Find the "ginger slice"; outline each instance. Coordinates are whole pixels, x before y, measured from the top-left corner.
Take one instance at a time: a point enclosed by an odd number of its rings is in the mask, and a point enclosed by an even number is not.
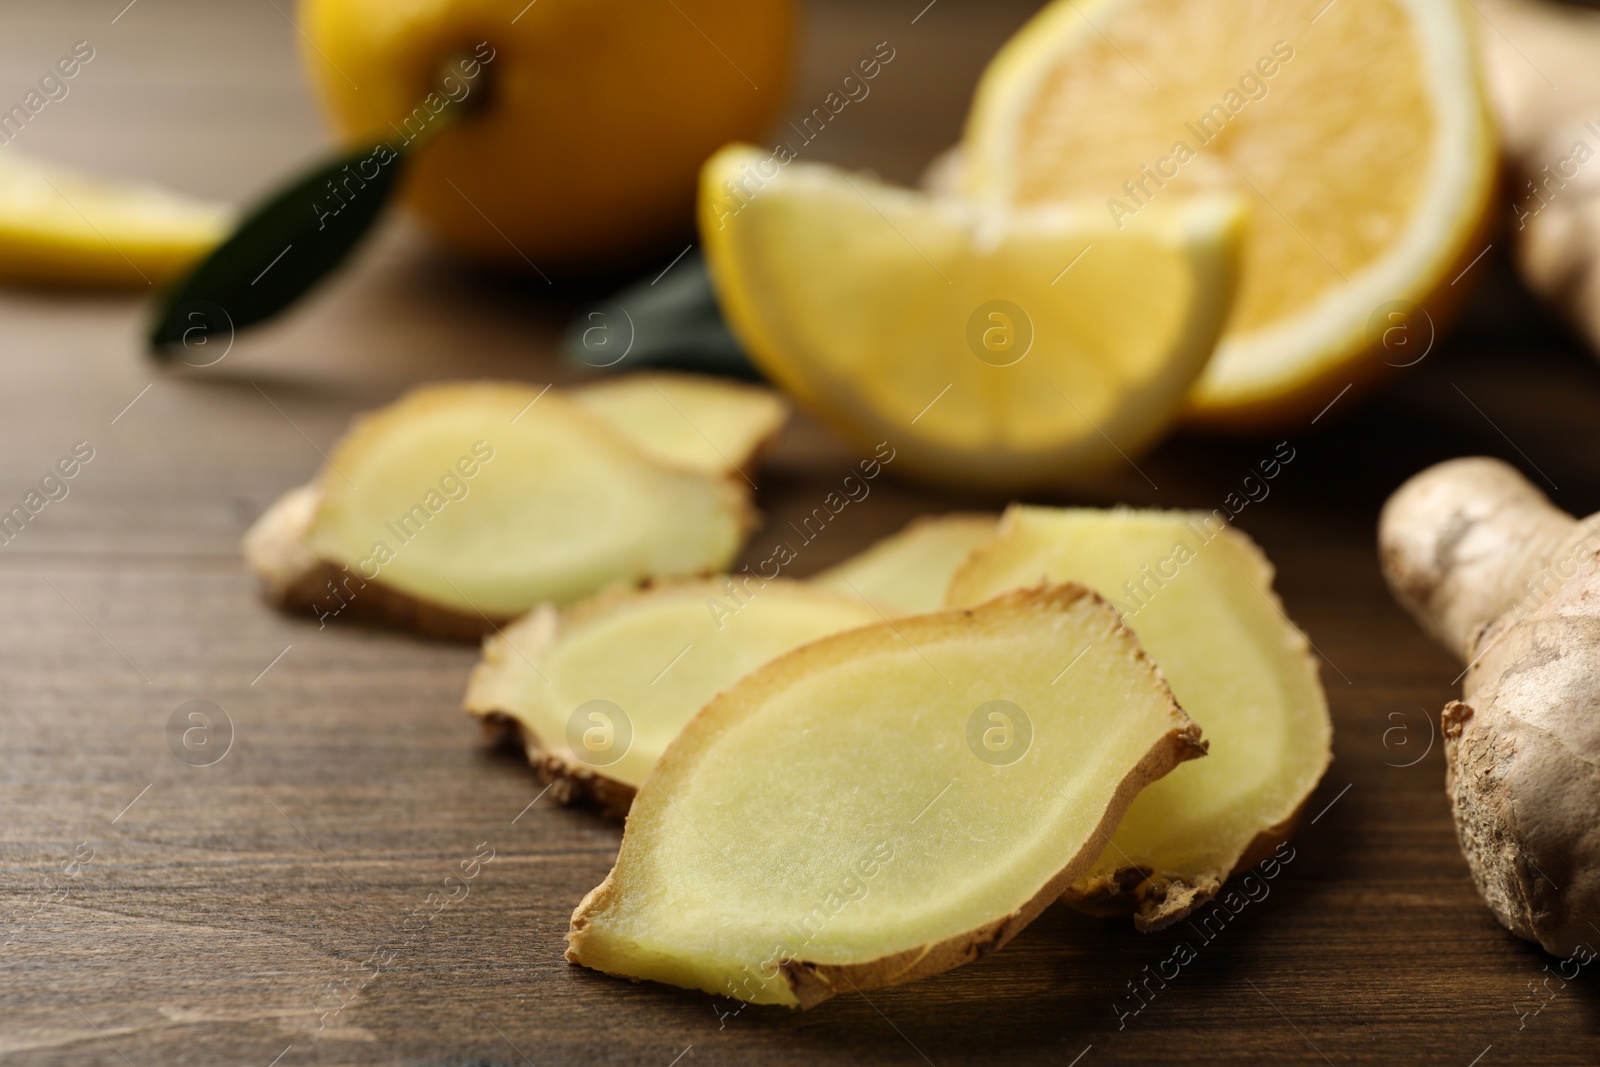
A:
[[[1306,638],[1289,622],[1272,590],[1272,567],[1254,543],[1212,513],[1011,507],[1002,521],[999,537],[979,549],[950,583],[950,604],[978,603],[998,592],[1043,581],[1079,580],[1113,601],[1162,671],[1181,705],[1205,730],[1214,747],[1210,759],[1179,770],[1141,794],[1091,871],[1072,885],[1063,899],[1095,914],[1132,911],[1140,930],[1162,929],[1210,899],[1233,871],[1248,865],[1284,837],[1330,761],[1331,727],[1326,701]]]
[[[1506,928],[1558,957],[1592,956],[1600,910],[1600,729],[1593,681],[1600,675],[1600,513],[1579,521],[1562,510],[1510,465],[1490,458],[1462,458],[1438,464],[1409,479],[1387,501],[1380,516],[1379,541],[1383,573],[1396,598],[1466,665],[1461,698],[1444,707],[1442,729],[1449,796],[1459,841],[1482,899]]]
[[[772,390],[733,381],[693,375],[652,372],[611,377],[570,391],[571,397],[608,422],[639,449],[664,462],[709,475],[749,476],[748,468],[784,425],[790,412],[787,403]]]
[[[270,598],[277,602],[304,602],[313,600],[322,592],[321,563],[305,542],[320,500],[320,491],[314,483],[290,489],[270,506],[247,531],[243,545],[244,556],[251,569],[260,577]]]
[[[490,639],[472,676],[463,705],[489,725],[508,724],[520,734],[531,762],[553,786],[551,796],[564,803],[586,798],[614,816],[625,813],[639,785],[689,719],[719,692],[769,660],[818,637],[881,620],[876,611],[856,597],[783,579],[737,588],[730,578],[674,582],[644,590],[614,589],[559,612],[547,605]]]
[[[366,581],[348,566],[319,559],[306,540],[321,499],[321,485],[314,483],[290,489],[271,505],[246,533],[243,546],[246,563],[261,578],[267,598],[283,609],[313,612],[324,626],[330,619],[346,615],[403,627],[432,636],[473,642],[509,619],[492,619],[475,612],[465,612],[414,597],[379,580]]]
[[[814,583],[849,591],[865,597],[880,609],[891,614],[915,614],[941,608],[950,579],[977,546],[994,538],[1000,517],[992,514],[955,513],[916,519],[898,533],[882,539],[856,555],[812,577]]]
[[[756,1002],[809,1007],[835,994],[908,981],[948,970],[1001,947],[1089,867],[1137,791],[1205,748],[1158,672],[1104,601],[1078,585],[1012,592],[971,610],[952,610],[878,624],[823,638],[764,665],[709,703],[669,747],[634,801],[615,868],[575,910],[569,935],[568,960],[618,976],[659,981]],[[1084,660],[1063,679],[1061,669],[1085,646]]]
[[[328,576],[316,605],[321,616],[347,608],[455,636],[479,635],[543,602],[568,603],[613,582],[716,571],[731,562],[754,520],[745,491],[728,481],[665,465],[642,453],[586,408],[561,395],[514,382],[427,385],[356,421],[316,480],[314,506],[298,491],[274,507],[248,536],[252,561],[283,594],[317,594],[316,578]],[[313,575],[294,577],[281,564],[317,560]]]
[[[322,514],[325,489],[352,491],[355,481],[336,467],[322,470],[318,482],[288,491],[257,520],[245,537],[244,555],[273,601],[286,608],[314,611],[322,620],[347,612],[450,638],[474,640],[544,600],[572,601],[614,581],[711,572],[727,565],[754,520],[743,471],[787,418],[787,406],[767,390],[686,375],[647,374],[587,386],[564,395],[510,382],[426,386],[356,425],[345,440],[354,441],[368,422],[394,435],[380,450],[403,442],[405,420],[424,417],[437,430],[452,419],[475,441],[503,438],[509,424],[522,456],[541,474],[503,472],[490,482],[524,483],[522,527],[533,536],[513,545],[509,530],[478,504],[463,510],[448,496],[463,490],[426,484],[433,470],[465,485],[470,497],[477,479],[460,473],[482,465],[453,444],[438,443],[448,454],[425,460],[429,473],[412,474],[414,497],[394,504],[412,518],[404,529],[379,529],[368,539],[344,537],[337,555],[320,550],[308,541]],[[447,577],[458,585],[396,581],[376,546],[398,557],[402,538],[416,535],[418,504],[430,520],[434,514],[475,512],[478,535],[503,562],[510,551],[564,552],[581,544],[574,557],[505,588],[501,604],[473,596],[453,573]],[[588,500],[590,522],[620,503],[620,528],[596,538],[582,528],[578,500]],[[586,489],[584,478],[612,469],[632,471],[628,479],[598,478]],[[558,457],[588,450],[576,466]],[[534,413],[557,409],[533,430]],[[651,487],[634,502],[626,498],[642,483]],[[686,435],[704,432],[699,452]],[[599,436],[611,439],[591,451],[586,444]],[[569,566],[568,582],[552,571]]]

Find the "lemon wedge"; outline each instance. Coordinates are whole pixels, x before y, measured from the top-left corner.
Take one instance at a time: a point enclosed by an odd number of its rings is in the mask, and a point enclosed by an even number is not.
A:
[[[748,147],[730,146],[708,161],[702,175],[699,223],[714,284],[729,324],[759,367],[817,416],[867,448],[888,441],[897,467],[933,481],[1003,488],[1069,481],[1098,474],[1153,442],[1171,423],[1214,346],[1231,301],[1241,213],[1235,197],[1172,198],[1121,229],[1107,220],[1099,204],[1051,205],[1014,211],[921,194],[823,165],[780,161]]]
[[[1278,423],[1321,408],[1346,385],[1375,379],[1420,359],[1469,284],[1460,275],[1484,251],[1497,152],[1461,3],[1448,0],[1055,0],[998,53],[982,78],[963,139],[960,182],[965,193],[1000,207],[1092,198],[1104,219],[1127,227],[1171,198],[1224,189],[1246,197],[1252,214],[1242,254],[1239,294],[1215,357],[1192,394],[1192,418],[1229,427]]]
[[[0,154],[0,281],[34,284],[109,287],[161,286],[206,254],[225,236],[232,216],[229,208],[143,184],[115,182],[35,160],[8,150]]]

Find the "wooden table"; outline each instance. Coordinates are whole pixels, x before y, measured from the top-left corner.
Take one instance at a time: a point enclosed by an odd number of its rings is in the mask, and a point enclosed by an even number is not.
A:
[[[1594,974],[1585,973],[1536,1015],[1518,1019],[1551,959],[1502,931],[1478,900],[1452,836],[1434,722],[1458,668],[1392,605],[1373,562],[1375,509],[1401,479],[1435,459],[1480,451],[1511,459],[1577,512],[1600,508],[1600,369],[1525,299],[1491,253],[1469,320],[1399,385],[1363,404],[1344,398],[1319,423],[1286,430],[1298,458],[1238,522],[1271,552],[1288,609],[1319,647],[1336,726],[1335,757],[1282,877],[1140,1012],[1118,1022],[1132,983],[1192,934],[1181,927],[1152,937],[1053,908],[998,956],[916,985],[841,998],[807,1014],[734,1006],[702,994],[628,984],[566,965],[561,955],[569,910],[609,869],[620,832],[589,813],[551,807],[518,753],[491,747],[457,707],[474,650],[336,622],[326,628],[264,608],[237,550],[243,529],[279,491],[308,477],[351,414],[424,379],[482,375],[565,380],[553,343],[570,308],[525,284],[453,266],[396,223],[298,317],[240,341],[226,360],[206,370],[156,369],[139,352],[137,299],[20,292],[0,293],[0,501],[9,506],[74,442],[89,441],[95,458],[0,556],[0,1058],[15,1064],[646,1064],[1039,1062],[1554,1064],[1595,1062],[1600,1014]],[[76,39],[91,39],[98,57],[18,147],[219,196],[243,197],[326,141],[297,73],[288,4],[145,0],[113,19],[124,0],[9,4],[0,41],[0,99],[11,99]],[[814,154],[907,180],[954,135],[981,61],[1026,16],[1025,5],[954,1],[868,4],[814,3],[795,110],[804,110],[880,39],[899,51],[869,99],[832,126]],[[1180,438],[1079,501],[1213,508],[1273,442]],[[761,475],[760,502],[774,525],[812,508],[853,457],[813,425],[796,424]],[[830,527],[794,569],[815,571],[922,513],[1000,503],[884,483]],[[189,700],[212,701],[231,724],[232,748],[213,767],[188,766],[169,749],[169,722]],[[494,850],[465,898],[409,938],[393,931],[465,857]],[[394,959],[319,1030],[319,1016],[380,946]]]

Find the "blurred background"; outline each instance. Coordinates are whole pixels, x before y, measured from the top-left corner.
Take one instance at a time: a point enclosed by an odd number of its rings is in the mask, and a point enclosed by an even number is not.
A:
[[[383,403],[413,382],[448,377],[572,378],[575,370],[552,359],[569,316],[592,300],[654,271],[632,264],[553,288],[533,272],[475,267],[427,239],[401,211],[391,211],[345,270],[279,321],[240,337],[225,361],[203,370],[152,367],[139,352],[146,311],[139,295],[0,288],[11,349],[36,353],[8,367],[10,410],[0,429],[19,494],[51,456],[34,420],[59,417],[30,398],[45,395],[70,408],[88,386],[110,400],[157,382],[140,404],[159,412],[182,399],[212,398],[194,417],[219,427],[276,416],[251,383],[272,395],[314,439],[324,443],[353,408]],[[31,155],[115,177],[148,179],[183,192],[244,206],[337,144],[311,95],[299,56],[305,46],[289,3],[241,0],[201,6],[140,0],[109,17],[100,4],[73,1],[8,8],[0,62],[0,100],[20,99],[71,41],[89,40],[96,58],[13,144]],[[1509,437],[1550,474],[1563,503],[1581,513],[1600,501],[1581,487],[1595,483],[1582,450],[1564,449],[1549,405],[1571,404],[1598,374],[1570,332],[1515,281],[1499,240],[1483,261],[1466,315],[1413,373],[1317,427],[1339,438],[1335,468],[1299,482],[1322,494],[1350,491],[1371,504],[1425,461],[1466,451],[1494,452],[1528,467]],[[806,158],[869,170],[893,182],[914,183],[933,157],[956,141],[976,78],[991,55],[1036,9],[1035,3],[933,4],[912,23],[894,2],[848,5],[817,1],[805,6],[790,105],[773,129],[802,118],[877,41],[894,41],[898,53],[863,104],[851,108],[806,148]],[[138,499],[114,504],[99,487],[83,486],[84,508],[107,508],[81,532],[116,529],[120,539],[160,536],[164,548],[231,549],[241,515],[266,503],[239,493],[277,463],[251,448],[238,455],[212,430],[197,430],[210,447],[156,441],[178,429],[168,423],[147,444],[186,468],[196,499],[228,497],[232,508],[179,531],[161,528]],[[1158,468],[1196,449],[1226,455],[1236,446],[1180,435],[1149,461]],[[1139,499],[1144,480],[1125,470],[1089,497]],[[1520,371],[1502,380],[1493,374],[1514,360]]]

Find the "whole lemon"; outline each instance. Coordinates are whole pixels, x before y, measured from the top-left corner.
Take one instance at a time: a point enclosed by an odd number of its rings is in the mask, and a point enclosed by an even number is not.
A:
[[[322,102],[349,138],[381,136],[396,144],[423,124],[405,121],[431,92],[436,106],[461,108],[457,120],[417,153],[404,180],[406,201],[431,232],[456,249],[486,261],[578,268],[640,254],[691,226],[698,168],[721,144],[757,136],[785,99],[795,19],[792,0],[302,0],[300,24],[305,61]]]

